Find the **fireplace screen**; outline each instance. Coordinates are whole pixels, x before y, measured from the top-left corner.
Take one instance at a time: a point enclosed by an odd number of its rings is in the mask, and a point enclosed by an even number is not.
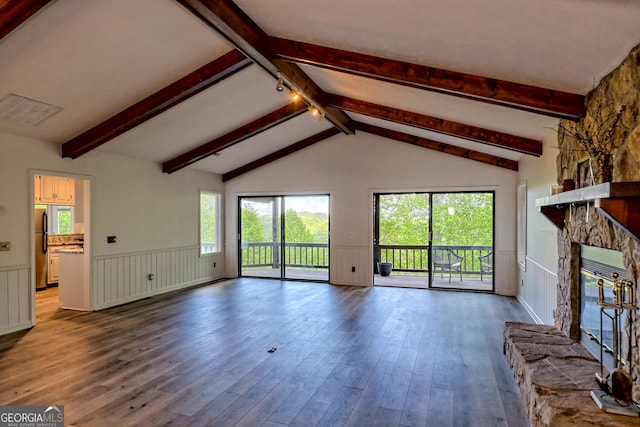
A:
[[[618,273],[620,277],[624,277],[625,273],[622,253],[617,251],[589,246],[581,245],[581,252],[580,282],[581,311],[580,316],[581,328],[590,338],[605,346],[609,353],[613,352],[613,327],[611,319],[605,315],[601,325],[600,307],[598,303],[599,294],[598,279],[602,278],[604,282],[604,295],[605,301],[613,302],[613,272]],[[623,314],[620,325],[622,330],[625,323],[626,314]],[[617,339],[622,343],[622,335]],[[620,354],[619,358],[624,355]]]

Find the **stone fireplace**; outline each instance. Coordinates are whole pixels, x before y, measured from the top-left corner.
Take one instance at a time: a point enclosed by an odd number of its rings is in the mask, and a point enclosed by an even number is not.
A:
[[[619,251],[622,255],[624,278],[633,281],[637,291],[640,280],[640,249],[639,238],[610,220],[595,207],[594,202],[587,202],[568,206],[564,213],[564,226],[558,234],[558,245],[559,259],[557,305],[555,315],[555,324],[563,333],[576,340],[580,339],[580,314],[581,310],[580,289],[580,261],[581,245]],[[583,126],[598,126],[599,112],[604,103],[617,110],[624,106],[619,122],[611,138],[609,157],[612,168],[612,182],[625,182],[640,181],[640,46],[636,46],[620,66],[606,77],[601,82],[587,97],[587,116],[578,123],[561,121],[559,129],[574,130]],[[558,131],[559,153],[557,160],[557,177],[559,185],[567,177],[578,181],[578,164],[589,158],[588,150],[569,133]],[[640,401],[640,353],[638,347],[640,340],[640,326],[638,322],[638,309],[627,314],[623,340],[626,346],[631,342],[632,375],[634,379],[634,400]],[[603,174],[598,161],[591,156],[595,184],[601,183]],[[634,302],[638,306],[640,292],[636,292]],[[630,332],[629,321],[634,322],[635,328]]]

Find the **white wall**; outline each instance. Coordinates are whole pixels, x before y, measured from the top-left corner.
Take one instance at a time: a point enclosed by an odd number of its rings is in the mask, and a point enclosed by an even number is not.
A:
[[[361,132],[354,136],[338,135],[225,183],[226,205],[226,238],[225,245],[226,271],[229,276],[237,276],[237,196],[245,195],[330,193],[331,259],[330,282],[338,284],[371,285],[373,280],[372,263],[372,193],[380,191],[496,190],[496,293],[513,295],[517,292],[515,264],[515,208],[517,173],[504,169],[367,134]],[[356,273],[351,273],[351,266],[356,266]]]
[[[539,211],[535,204],[536,199],[550,195],[550,186],[557,184],[556,160],[558,153],[557,135],[552,131],[543,142],[543,155],[539,158],[527,157],[519,162],[519,180],[527,183],[527,244],[526,271],[519,270],[519,280],[518,299],[538,323],[554,324],[553,316],[556,303],[557,276],[558,262],[557,228],[543,215]]]
[[[91,179],[91,215],[92,239],[88,243],[92,259],[94,307],[101,308],[213,279],[222,276],[223,256],[201,257],[197,256],[199,189],[222,192],[223,186],[219,175],[187,170],[170,175],[163,174],[159,164],[118,156],[95,150],[75,160],[61,158],[59,145],[7,134],[0,134],[0,207],[4,208],[4,215],[0,216],[0,241],[11,241],[11,252],[0,252],[0,333],[25,327],[24,316],[13,312],[15,305],[22,307],[25,296],[30,299],[33,291],[31,282],[23,278],[26,269],[31,278],[33,237],[31,233],[32,209],[30,178],[34,170],[82,175]],[[117,266],[105,277],[99,275],[99,266],[132,264],[131,259],[153,258],[155,264],[143,263],[145,270],[129,269],[126,278]],[[106,244],[106,235],[117,235],[117,244]],[[156,282],[145,283],[149,272],[156,273]],[[97,278],[102,278],[98,292]],[[219,266],[213,270],[214,259]],[[146,271],[154,267],[158,271]]]

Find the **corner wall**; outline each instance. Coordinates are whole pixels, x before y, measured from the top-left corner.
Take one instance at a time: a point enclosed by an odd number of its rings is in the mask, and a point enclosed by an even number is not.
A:
[[[330,270],[330,282],[337,284],[370,286],[373,280],[372,264],[373,192],[487,190],[495,190],[496,214],[496,294],[513,295],[517,292],[515,264],[515,207],[517,174],[512,171],[359,132],[356,136],[338,135],[225,183],[226,207],[225,244],[226,272],[228,276],[237,276],[237,198],[242,195],[305,194],[330,194]],[[351,273],[351,266],[356,266],[356,273]]]
[[[554,324],[558,278],[558,247],[557,238],[558,232],[554,225],[543,215],[539,212],[535,205],[536,199],[550,195],[550,186],[556,185],[556,158],[558,154],[558,144],[556,132],[551,132],[543,141],[543,155],[538,158],[525,156],[519,163],[519,181],[527,184],[526,232],[527,236],[526,255],[526,270],[518,268],[518,299],[537,323]]]
[[[90,177],[92,182],[91,238],[88,245],[91,258],[93,306],[96,310],[222,277],[223,253],[200,258],[198,249],[199,189],[222,191],[223,186],[219,175],[187,170],[168,175],[162,173],[160,165],[95,150],[75,160],[61,158],[58,144],[0,133],[0,204],[4,209],[4,215],[0,215],[0,241],[11,241],[11,252],[0,252],[0,334],[31,327],[34,319],[32,258],[33,254],[31,180],[32,170],[39,170]],[[106,244],[106,235],[117,235],[117,244]],[[155,281],[147,280],[147,273],[155,273]],[[212,268],[215,260],[219,268]]]

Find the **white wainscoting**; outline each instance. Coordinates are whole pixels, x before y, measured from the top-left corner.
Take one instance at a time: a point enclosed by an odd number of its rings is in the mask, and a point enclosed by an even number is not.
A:
[[[517,292],[516,251],[499,251],[496,256],[495,263],[495,293],[499,295],[516,296]]]
[[[372,285],[372,257],[368,246],[331,246],[331,262],[330,266],[331,276],[330,280],[332,284],[368,286]],[[352,267],[356,267],[356,271],[352,273]]]
[[[537,323],[554,325],[554,315],[557,302],[557,288],[558,278],[557,273],[552,271],[541,265],[531,258],[527,257],[527,268],[526,272],[521,272],[521,284],[518,295],[518,299],[523,306]]]
[[[97,310],[137,300],[143,298],[211,281],[222,277],[222,255],[218,254],[200,257],[198,246],[188,247],[95,257],[93,264],[93,308]],[[156,278],[149,280],[148,275],[152,273]],[[215,261],[218,268],[212,268]]]
[[[30,283],[30,265],[24,265],[22,266],[13,266],[0,268],[0,335],[32,327],[31,314],[32,309]]]

